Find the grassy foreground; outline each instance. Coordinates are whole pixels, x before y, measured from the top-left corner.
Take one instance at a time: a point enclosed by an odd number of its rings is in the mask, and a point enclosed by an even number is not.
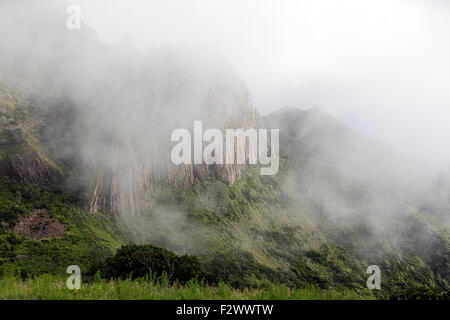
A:
[[[270,285],[263,289],[234,289],[220,282],[217,286],[207,286],[194,281],[182,286],[178,285],[168,286],[166,281],[150,281],[146,279],[109,281],[97,280],[91,283],[83,283],[80,290],[69,290],[66,286],[65,280],[55,276],[43,275],[32,279],[21,280],[13,276],[5,276],[0,281],[0,299],[17,300],[72,300],[76,299],[87,300],[131,300],[135,299],[148,300],[182,299],[187,300],[212,300],[216,299],[227,300],[264,300],[268,299],[281,300],[337,300],[374,299],[373,296],[355,293],[348,289],[337,290],[333,289],[324,291],[316,287],[293,289],[283,285]]]

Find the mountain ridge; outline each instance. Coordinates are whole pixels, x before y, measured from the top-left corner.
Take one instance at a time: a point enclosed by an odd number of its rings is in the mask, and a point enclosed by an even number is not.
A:
[[[36,30],[21,26],[17,35],[37,33],[35,47],[28,51],[29,44],[19,41],[16,48],[8,47],[9,34],[0,31],[0,52],[21,53],[0,58],[0,108],[1,112],[0,147],[0,271],[13,264],[26,277],[44,273],[65,274],[67,266],[77,262],[86,272],[94,271],[122,245],[132,243],[153,244],[170,249],[179,254],[195,254],[213,275],[236,287],[266,286],[273,282],[295,287],[316,285],[321,288],[342,287],[365,291],[367,265],[380,265],[383,276],[383,287],[389,295],[409,287],[427,287],[448,291],[450,239],[442,218],[448,216],[449,200],[427,186],[418,188],[412,183],[421,179],[406,163],[390,157],[383,147],[364,138],[340,122],[318,109],[304,111],[288,108],[261,118],[253,104],[250,92],[235,71],[222,58],[209,56],[209,52],[168,47],[142,52],[133,51],[133,60],[123,50],[102,44],[93,32],[84,26],[85,33],[47,32],[55,24],[44,15],[36,18]],[[206,127],[280,129],[280,172],[274,176],[260,176],[257,166],[236,165],[176,167],[169,162],[170,134],[174,128],[191,128],[193,121],[201,119]],[[40,219],[36,212],[45,212],[42,222],[51,221],[64,227],[64,236],[56,238],[32,239],[14,231],[15,226],[27,217]],[[14,23],[5,18],[0,23]],[[39,19],[45,20],[41,31]]]

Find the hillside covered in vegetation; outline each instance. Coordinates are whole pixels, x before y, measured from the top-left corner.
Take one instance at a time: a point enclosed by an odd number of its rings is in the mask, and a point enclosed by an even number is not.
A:
[[[450,180],[446,174],[427,171],[416,164],[400,157],[387,147],[364,137],[318,108],[303,110],[287,107],[265,117],[260,116],[254,106],[248,89],[230,65],[215,52],[194,49],[190,47],[160,48],[142,52],[125,43],[106,46],[87,25],[79,34],[53,27],[62,22],[45,12],[30,23],[17,25],[19,35],[33,35],[36,45],[32,50],[18,38],[12,46],[5,45],[8,34],[0,30],[0,200],[0,298],[75,298],[60,287],[68,265],[80,265],[86,289],[77,298],[282,298],[373,298],[410,297],[403,292],[429,292],[443,298],[450,285],[450,236],[449,232]],[[190,126],[196,118],[213,128],[280,129],[280,169],[277,175],[263,176],[256,165],[175,165],[170,162],[170,133],[176,128]],[[381,291],[371,292],[366,288],[366,268],[378,264],[382,275]],[[17,23],[11,20],[0,11],[1,24]]]

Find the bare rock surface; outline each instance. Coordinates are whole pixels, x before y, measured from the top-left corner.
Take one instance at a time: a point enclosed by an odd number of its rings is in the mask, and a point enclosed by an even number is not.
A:
[[[16,225],[13,232],[23,235],[27,238],[31,239],[35,239],[54,238],[63,237],[66,230],[66,227],[61,222],[57,221],[51,217],[48,210],[44,209],[40,209],[32,212],[26,216],[20,216]]]

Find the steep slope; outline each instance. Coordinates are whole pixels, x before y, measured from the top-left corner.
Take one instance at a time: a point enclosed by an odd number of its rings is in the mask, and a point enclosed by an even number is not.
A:
[[[293,107],[286,107],[265,117],[264,121],[267,128],[280,128],[280,152],[285,156],[291,158],[303,158],[317,160],[340,171],[343,175],[357,179],[377,188],[388,190],[398,197],[403,198],[417,208],[431,221],[448,231],[450,227],[450,184],[449,186],[450,176],[448,172],[436,171],[432,168],[402,155],[389,146],[363,136],[353,130],[324,111],[317,107],[309,110],[303,110]]]
[[[268,128],[280,128],[280,144],[285,156],[290,157],[296,157],[300,155],[307,158],[312,158],[322,161],[346,171],[346,173],[365,178],[372,183],[380,182],[394,186],[400,185],[400,180],[406,176],[405,172],[419,174],[417,169],[411,166],[392,149],[374,140],[362,136],[318,107],[307,110],[303,110],[293,107],[286,107],[265,117],[264,121]]]
[[[0,184],[0,218],[1,264],[11,263],[22,268],[24,275],[36,273],[62,273],[67,265],[77,263],[87,269],[106,257],[122,243],[133,242],[158,244],[180,253],[196,254],[220,278],[236,286],[263,285],[270,281],[287,283],[291,286],[319,285],[324,288],[335,286],[364,290],[367,265],[378,264],[383,272],[383,288],[391,293],[407,287],[427,287],[449,289],[449,233],[440,223],[442,217],[448,217],[448,199],[424,211],[418,204],[427,204],[404,187],[421,177],[403,177],[414,171],[382,145],[364,138],[320,110],[284,109],[265,118],[263,123],[252,103],[250,94],[241,80],[225,60],[209,49],[184,46],[138,51],[127,40],[112,46],[105,46],[86,25],[81,32],[68,32],[60,10],[47,10],[44,5],[33,21],[13,21],[0,10],[0,24],[15,27],[17,40],[12,42],[5,28],[0,28],[0,105],[2,125],[0,135],[0,173],[3,177]],[[279,128],[281,133],[281,170],[277,176],[260,176],[256,167],[240,166],[173,166],[170,161],[170,133],[176,128],[192,129],[193,120],[202,120],[205,128]],[[16,233],[15,226],[28,217],[34,219],[43,212],[42,223],[50,221],[64,224],[64,236],[34,239]],[[31,51],[26,39],[36,39]]]
[[[151,204],[144,201],[143,194],[155,184],[177,184],[216,177],[231,186],[238,178],[246,165],[195,165],[174,166],[170,160],[170,136],[174,129],[181,128],[192,129],[194,120],[202,120],[204,128],[262,128],[262,121],[252,103],[250,93],[232,67],[216,52],[210,49],[189,46],[165,47],[140,52],[127,40],[109,46],[103,45],[91,29],[84,25],[80,31],[70,31],[65,28],[65,15],[61,14],[62,5],[39,5],[39,12],[28,20],[23,3],[11,4],[9,11],[21,13],[18,20],[1,13],[0,50],[3,54],[0,63],[0,76],[3,95],[2,105],[4,123],[18,121],[18,111],[28,118],[20,123],[22,139],[2,141],[6,154],[6,146],[20,150],[34,148],[36,152],[14,157],[10,151],[0,163],[3,173],[29,183],[42,184],[58,180],[61,174],[66,178],[82,180],[91,193],[90,212],[108,211],[117,214],[134,215],[151,208]],[[14,92],[21,96],[24,103],[6,100]],[[11,39],[5,28],[13,28],[18,31],[16,38]],[[12,125],[5,127],[3,135],[10,136],[16,128]],[[29,39],[35,39],[33,50],[29,50]],[[79,172],[62,172],[63,168],[73,171],[75,165]],[[65,160],[71,161],[70,168],[64,168]],[[40,133],[54,136],[45,140]]]
[[[41,138],[38,134],[46,125],[41,120],[45,113],[36,108],[32,101],[25,98],[12,89],[8,89],[4,82],[0,81],[0,105],[1,109],[0,120],[0,174],[13,177],[19,181],[26,183],[39,184],[47,184],[55,181],[60,178],[62,172],[60,167],[52,158],[50,154],[43,144]]]
[[[428,187],[429,181],[420,169],[412,165],[389,149],[374,141],[363,137],[329,115],[317,108],[305,111],[295,108],[285,108],[264,118],[267,128],[280,128],[280,148],[288,160],[291,186],[286,188],[290,205],[304,211],[310,211],[310,216],[326,236],[330,240],[361,258],[371,260],[376,264],[388,257],[402,255],[422,259],[436,271],[441,279],[436,281],[446,286],[449,281],[449,253],[450,255],[448,220],[448,205],[443,201],[434,201],[439,198],[436,188]],[[434,212],[426,209],[428,203],[433,203]],[[427,191],[418,198],[418,191]],[[418,178],[421,185],[413,184]]]

